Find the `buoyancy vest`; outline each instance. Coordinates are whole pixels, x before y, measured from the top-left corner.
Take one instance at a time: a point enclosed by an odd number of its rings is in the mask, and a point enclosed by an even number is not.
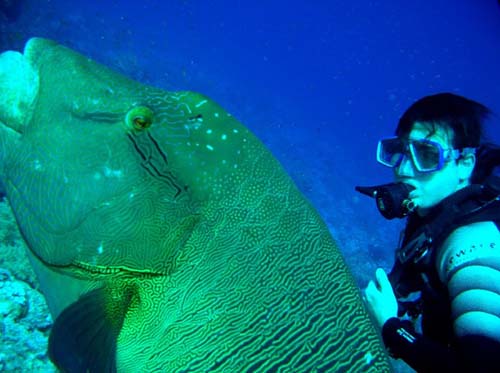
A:
[[[411,215],[403,232],[399,247],[396,252],[395,263],[389,275],[390,280],[398,299],[404,298],[414,292],[423,292],[428,299],[443,299],[443,294],[447,292],[439,278],[436,267],[436,259],[443,243],[452,232],[459,227],[478,222],[493,221],[500,229],[500,176],[489,176],[483,184],[472,184],[456,192],[443,200],[424,217],[420,217],[416,214]],[[408,311],[414,314],[419,312],[419,301],[406,303],[408,308],[403,307],[400,311],[401,315]]]

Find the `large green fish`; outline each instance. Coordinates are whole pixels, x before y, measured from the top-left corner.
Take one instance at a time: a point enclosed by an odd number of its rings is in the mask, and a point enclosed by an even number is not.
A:
[[[52,41],[36,38],[28,41],[23,54],[9,50],[0,56],[0,183],[12,207],[55,322],[49,341],[49,355],[61,370],[71,372],[380,372],[391,370],[380,339],[365,310],[359,292],[325,224],[263,144],[227,112],[207,97],[191,92],[169,92],[134,82]]]

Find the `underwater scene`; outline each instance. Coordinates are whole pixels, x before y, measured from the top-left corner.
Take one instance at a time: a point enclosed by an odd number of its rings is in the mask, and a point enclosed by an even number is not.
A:
[[[392,136],[404,110],[421,97],[447,91],[488,105],[493,114],[486,126],[486,138],[500,143],[500,2],[494,0],[354,1],[230,1],[165,0],[124,1],[0,0],[0,143],[0,371],[5,372],[133,372],[414,372],[413,368],[387,354],[376,326],[367,311],[361,294],[379,267],[390,271],[405,219],[384,219],[374,201],[354,188],[392,182],[393,171],[376,162],[377,141]]]

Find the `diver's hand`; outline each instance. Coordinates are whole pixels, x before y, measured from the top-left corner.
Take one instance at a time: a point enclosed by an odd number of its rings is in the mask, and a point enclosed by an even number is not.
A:
[[[387,276],[384,270],[380,268],[378,268],[375,274],[376,282],[370,281],[365,290],[365,297],[368,309],[372,314],[380,327],[384,325],[387,320],[393,317],[397,317],[398,303],[391,285]]]

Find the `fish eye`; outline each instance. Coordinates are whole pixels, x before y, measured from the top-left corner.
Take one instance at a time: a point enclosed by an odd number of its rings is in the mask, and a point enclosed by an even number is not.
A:
[[[135,107],[128,111],[126,115],[125,121],[128,127],[137,130],[143,130],[149,128],[152,124],[154,119],[154,115],[151,109],[147,107],[143,106],[138,106],[140,107]]]

